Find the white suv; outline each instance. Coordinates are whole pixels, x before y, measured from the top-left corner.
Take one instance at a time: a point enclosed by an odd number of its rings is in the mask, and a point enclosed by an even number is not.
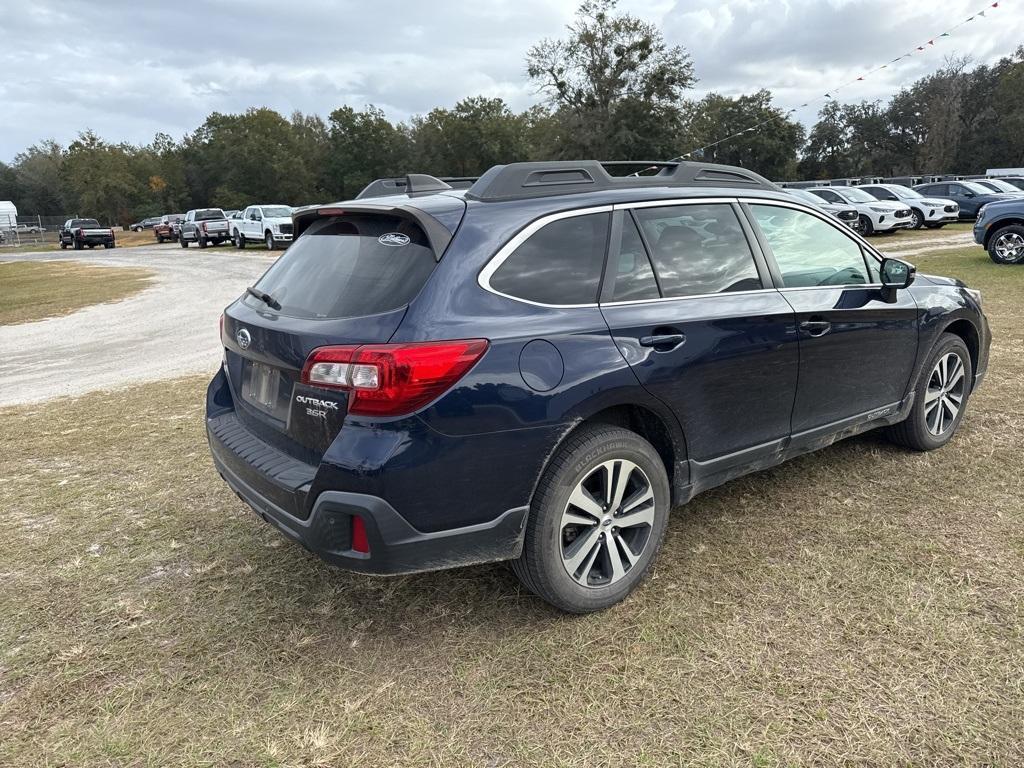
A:
[[[914,230],[923,226],[929,228],[939,228],[948,223],[953,223],[959,221],[959,206],[954,200],[925,196],[913,189],[897,184],[871,184],[858,187],[879,200],[901,203],[910,207]]]
[[[904,204],[880,201],[864,190],[854,187],[840,187],[817,187],[806,190],[831,203],[851,205],[858,210],[859,217],[857,229],[861,234],[870,235],[874,233],[913,227],[913,222],[910,208]]]
[[[262,242],[269,251],[280,245],[286,245],[292,241],[293,234],[292,210],[289,206],[277,204],[269,205],[250,205],[242,212],[240,217],[230,219],[231,237],[238,249],[245,248],[248,242]]]

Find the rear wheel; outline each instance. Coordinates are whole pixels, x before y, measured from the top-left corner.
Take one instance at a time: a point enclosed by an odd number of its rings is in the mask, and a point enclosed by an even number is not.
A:
[[[907,418],[889,429],[889,436],[894,442],[919,451],[929,451],[942,447],[953,437],[963,417],[971,390],[973,370],[969,352],[961,337],[946,333],[941,335],[921,373],[915,389],[914,404]]]
[[[993,263],[1004,265],[1024,262],[1024,226],[1018,225],[1009,225],[996,231],[989,241],[988,252]]]
[[[627,597],[644,579],[660,547],[666,527],[670,501],[668,477],[662,460],[650,443],[631,431],[607,425],[585,426],[569,438],[553,458],[539,485],[530,509],[522,555],[512,563],[513,570],[525,587],[556,607],[571,613],[585,613],[605,609]]]
[[[199,249],[204,249],[208,247],[208,242],[205,237],[199,236],[197,241]]]

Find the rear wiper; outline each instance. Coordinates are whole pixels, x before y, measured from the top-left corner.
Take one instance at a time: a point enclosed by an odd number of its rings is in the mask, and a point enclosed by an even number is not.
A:
[[[273,309],[278,310],[282,309],[280,303],[269,294],[261,291],[252,286],[246,288],[247,293],[255,297],[263,302]]]

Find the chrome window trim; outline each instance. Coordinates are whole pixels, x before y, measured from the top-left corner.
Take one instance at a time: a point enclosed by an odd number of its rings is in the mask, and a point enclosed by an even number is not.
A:
[[[479,273],[477,282],[481,288],[493,294],[529,305],[555,309],[578,308],[595,308],[599,306],[598,302],[578,304],[549,304],[530,300],[501,292],[491,286],[490,281],[492,276],[522,243],[549,223],[568,218],[598,213],[611,213],[614,207],[610,204],[566,211],[545,215],[529,223],[500,248]]]
[[[490,285],[490,279],[497,270],[524,241],[549,223],[571,217],[622,210],[689,205],[745,203],[749,205],[767,205],[795,209],[811,214],[854,241],[880,263],[885,258],[859,235],[833,216],[801,202],[762,197],[687,197],[619,203],[569,210],[545,215],[531,222],[513,236],[485,265],[478,275],[478,285],[490,293],[524,304],[551,309],[574,309],[649,304],[715,297],[751,295],[762,293],[783,293],[787,291],[830,290],[853,288],[867,289],[883,287],[881,283],[857,283],[825,286],[769,287],[746,291],[725,292],[611,302],[599,302],[576,304],[551,304],[533,301],[501,292]]]

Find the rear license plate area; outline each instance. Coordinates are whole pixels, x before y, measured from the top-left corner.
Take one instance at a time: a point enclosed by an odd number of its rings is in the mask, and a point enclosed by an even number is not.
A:
[[[242,396],[246,402],[260,410],[274,416],[277,409],[281,376],[279,371],[272,367],[256,362],[248,362],[243,369]]]

